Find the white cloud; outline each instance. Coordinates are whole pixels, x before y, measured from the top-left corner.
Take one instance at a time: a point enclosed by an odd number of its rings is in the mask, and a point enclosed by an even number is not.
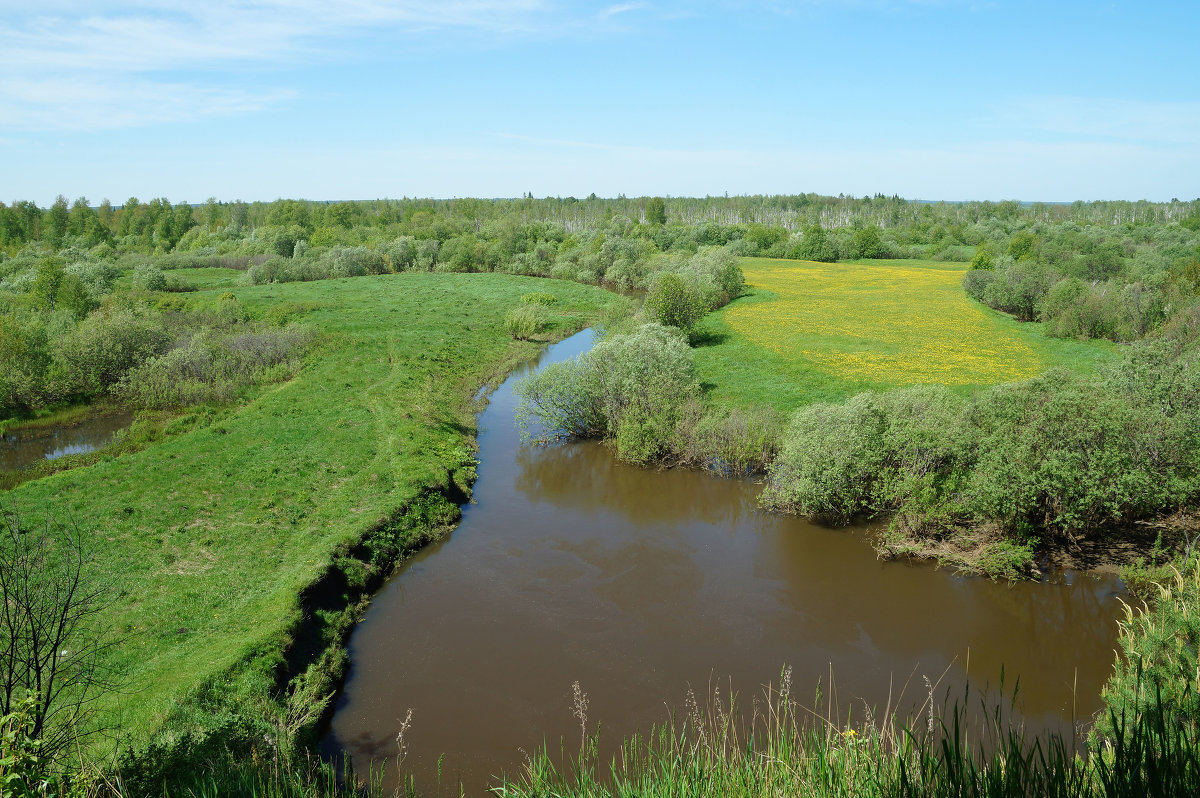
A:
[[[110,128],[261,109],[295,93],[271,88],[226,88],[219,74],[254,64],[297,63],[314,58],[330,59],[347,36],[364,30],[416,34],[449,28],[506,37],[530,33],[551,9],[541,0],[354,0],[338,3],[315,0],[216,0],[184,4],[162,0],[132,0],[99,8],[96,3],[48,0],[29,12],[29,5],[2,0],[0,10],[0,129],[73,129],[104,118]],[[195,75],[185,80],[178,73],[187,71]],[[97,114],[107,103],[113,112]],[[80,102],[92,108],[79,113]]]

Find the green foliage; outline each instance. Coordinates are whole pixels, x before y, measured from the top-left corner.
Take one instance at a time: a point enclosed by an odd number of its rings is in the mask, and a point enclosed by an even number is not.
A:
[[[1177,424],[1170,423],[1153,407],[1137,407],[1101,385],[1064,372],[1053,372],[1029,382],[996,387],[982,395],[971,411],[979,453],[966,491],[973,512],[997,521],[1014,534],[1042,528],[1051,534],[1078,535],[1143,518],[1173,506],[1194,491],[1196,458],[1188,450],[1188,434]]]
[[[112,309],[93,314],[54,344],[54,360],[49,380],[59,394],[66,396],[93,396],[104,392],[119,381],[125,372],[153,356],[164,353],[171,345],[171,337],[153,315],[129,309]]]
[[[663,456],[667,461],[712,470],[728,476],[749,476],[763,473],[776,457],[781,433],[779,417],[769,408],[741,409],[707,405],[698,400],[683,404],[677,425],[669,440],[669,451]]]
[[[889,254],[883,243],[880,229],[873,225],[867,225],[855,231],[852,238],[852,246],[850,254],[851,259],[866,258],[886,258]]]
[[[1033,259],[1035,257],[1037,248],[1039,244],[1038,238],[1032,233],[1028,231],[1022,231],[1012,236],[1009,242],[1007,250],[1008,256],[1017,261]]]
[[[653,225],[664,225],[667,219],[664,199],[658,197],[653,197],[646,202],[645,217],[647,223]]]
[[[234,401],[240,392],[252,385],[275,382],[292,377],[300,368],[300,359],[313,339],[312,331],[294,325],[283,329],[241,329],[229,335],[215,335],[206,331],[197,334],[187,343],[161,355],[151,357],[126,372],[112,388],[112,396],[130,407],[158,409],[209,403],[226,403]]]
[[[539,304],[548,307],[555,305],[558,301],[558,297],[553,294],[545,292],[531,292],[521,296],[520,301],[524,304]]]
[[[805,232],[802,239],[792,252],[791,257],[803,260],[808,260],[822,262],[832,262],[837,260],[837,253],[825,230],[818,224],[810,226]]]
[[[994,265],[994,259],[990,250],[986,247],[980,247],[970,261],[970,268],[974,270],[991,270]]]
[[[709,300],[696,277],[690,279],[673,272],[658,274],[646,296],[644,306],[649,316],[659,324],[668,327],[674,327],[689,335],[693,332],[695,325],[710,309]]]
[[[779,455],[770,468],[770,480],[761,498],[769,509],[823,517],[844,524],[860,514],[870,515],[889,510],[934,512],[960,478],[960,470],[968,455],[961,400],[942,387],[919,386],[882,393],[869,392],[857,395],[844,404],[814,404],[798,410],[783,435]]]
[[[134,287],[140,290],[151,291],[164,291],[167,287],[167,279],[162,270],[155,266],[148,264],[142,264],[135,268],[132,282]]]
[[[646,324],[629,333],[609,335],[576,360],[552,365],[517,384],[520,401],[518,415],[526,435],[535,421],[542,429],[542,437],[595,437],[616,439],[619,455],[639,463],[651,462],[667,447],[678,417],[680,403],[699,394],[692,372],[692,351],[674,330],[657,324]]]
[[[13,798],[50,798],[61,795],[64,786],[55,772],[55,761],[42,750],[42,742],[34,733],[32,727],[36,706],[34,697],[28,696],[9,714],[0,716],[0,795]]]
[[[505,330],[516,340],[530,340],[544,329],[548,320],[548,316],[545,305],[539,302],[527,303],[523,302],[506,314],[504,321]]]
[[[1190,567],[1185,563],[1182,570],[1174,569],[1158,588],[1148,603],[1137,609],[1124,604],[1124,617],[1120,622],[1119,653],[1113,675],[1105,686],[1103,695],[1106,703],[1117,711],[1099,719],[1096,730],[1101,736],[1111,738],[1121,735],[1117,713],[1130,717],[1157,717],[1171,728],[1187,730],[1193,736],[1200,730],[1200,673],[1197,669],[1196,653],[1200,646],[1200,568],[1193,557]]]

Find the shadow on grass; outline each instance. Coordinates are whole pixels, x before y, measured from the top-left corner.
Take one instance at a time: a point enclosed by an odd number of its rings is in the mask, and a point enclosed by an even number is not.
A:
[[[691,342],[693,347],[697,348],[720,345],[728,341],[730,337],[728,333],[710,330],[699,330],[693,336]]]

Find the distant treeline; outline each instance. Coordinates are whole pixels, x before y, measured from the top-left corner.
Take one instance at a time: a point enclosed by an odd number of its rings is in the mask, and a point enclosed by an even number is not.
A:
[[[770,197],[450,200],[411,199],[321,203],[308,201],[172,203],[165,199],[93,206],[83,197],[72,203],[60,196],[48,210],[26,200],[0,206],[0,415],[32,412],[70,399],[95,396],[115,385],[77,384],[64,376],[67,343],[91,328],[110,330],[122,311],[151,315],[165,308],[163,292],[188,291],[192,284],[175,269],[221,266],[241,270],[248,285],[409,271],[496,272],[566,279],[624,290],[657,290],[653,299],[667,303],[657,315],[687,329],[697,316],[736,295],[720,274],[736,255],[828,260],[900,257],[972,262],[963,284],[972,297],[1023,320],[1046,322],[1048,335],[1129,341],[1144,338],[1200,299],[1200,202],[1102,202],[1055,205],[1007,202],[927,203],[882,196],[856,198],[803,195]],[[96,351],[122,350],[106,338]]]
[[[619,215],[641,224],[665,222],[668,227],[705,227],[695,244],[723,244],[735,238],[749,238],[759,249],[768,249],[790,235],[818,225],[827,230],[873,226],[887,232],[887,240],[899,246],[975,246],[993,237],[970,227],[994,221],[1014,229],[1028,225],[1069,223],[1088,226],[1130,227],[1163,225],[1191,220],[1200,226],[1200,199],[1162,203],[1117,201],[1063,204],[1003,202],[924,202],[883,195],[864,197],[801,194],[791,195],[688,198],[597,198],[445,199],[387,199],[367,201],[323,202],[283,199],[268,203],[218,202],[214,197],[199,206],[160,198],[144,202],[132,197],[119,206],[106,199],[94,208],[85,196],[72,201],[60,195],[48,210],[28,201],[0,202],[0,247],[9,248],[36,241],[55,247],[110,243],[126,251],[172,251],[177,245],[191,251],[204,231],[230,227],[235,233],[266,226],[300,228],[308,237],[321,230],[400,227],[413,237],[446,239],[465,232],[477,232],[490,223],[506,221],[551,223],[570,233],[605,225]],[[201,229],[184,240],[195,227]]]

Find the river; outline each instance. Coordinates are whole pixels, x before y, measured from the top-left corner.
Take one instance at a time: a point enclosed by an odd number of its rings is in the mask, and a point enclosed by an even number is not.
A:
[[[451,537],[418,553],[381,591],[350,640],[350,671],[322,750],[348,753],[358,767],[395,758],[397,733],[409,707],[413,712],[404,767],[425,795],[444,788],[478,795],[500,772],[518,773],[525,756],[546,741],[557,752],[560,738],[577,742],[580,728],[570,709],[573,681],[589,696],[588,725],[610,746],[680,710],[689,685],[702,695],[716,679],[739,690],[743,706],[787,664],[801,700],[823,684],[822,710],[834,695],[839,717],[862,720],[864,703],[880,709],[890,700],[908,709],[926,699],[925,676],[937,685],[937,695],[961,696],[968,676],[974,689],[1021,677],[1016,707],[1029,729],[1065,731],[1100,708],[1099,689],[1111,670],[1122,587],[1116,578],[1064,573],[1051,582],[1003,584],[918,563],[878,561],[861,528],[827,529],[802,519],[765,514],[756,508],[759,485],[688,470],[650,471],[619,464],[605,447],[589,441],[538,448],[522,445],[513,420],[513,383],[528,369],[521,369],[495,391],[480,418],[480,467],[472,501]],[[562,361],[588,349],[592,337],[586,331],[549,348],[540,363]]]

